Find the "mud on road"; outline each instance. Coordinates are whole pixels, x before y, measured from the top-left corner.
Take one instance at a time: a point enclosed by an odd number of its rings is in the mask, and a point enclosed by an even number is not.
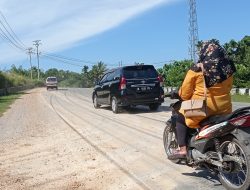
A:
[[[23,189],[72,189],[105,190],[122,189],[126,190],[149,189],[159,190],[164,189],[200,189],[204,190],[212,188],[216,190],[224,189],[215,177],[205,171],[192,168],[182,165],[176,165],[167,160],[163,147],[162,136],[165,127],[164,122],[171,116],[168,106],[162,106],[158,112],[150,112],[148,108],[144,107],[135,108],[119,114],[113,114],[109,107],[94,110],[91,99],[91,89],[63,89],[56,91],[47,91],[41,88],[29,91],[14,103],[11,108],[0,119],[0,189],[16,190]]]

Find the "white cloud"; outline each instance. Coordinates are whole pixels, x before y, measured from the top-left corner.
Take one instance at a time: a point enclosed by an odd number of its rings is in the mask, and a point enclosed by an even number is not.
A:
[[[136,15],[156,6],[166,3],[172,2],[177,0],[83,0],[45,0],[41,1],[21,0],[1,0],[0,5],[2,11],[18,37],[28,46],[32,46],[32,41],[36,39],[42,40],[43,45],[40,47],[47,51],[57,51],[69,48],[75,45],[85,39],[120,25],[120,24]],[[22,53],[12,47],[8,44],[1,41],[0,48],[1,54],[0,59],[0,63],[8,61],[26,58],[25,54]]]

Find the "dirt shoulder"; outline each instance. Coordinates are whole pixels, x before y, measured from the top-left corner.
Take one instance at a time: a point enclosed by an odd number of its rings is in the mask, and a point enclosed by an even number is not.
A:
[[[0,189],[14,190],[25,189],[86,189],[90,190],[135,189],[212,189],[219,183],[208,174],[185,166],[173,164],[166,159],[162,143],[162,134],[165,126],[164,122],[171,114],[166,108],[155,113],[151,113],[143,109],[136,109],[130,113],[114,114],[108,108],[94,109],[89,94],[89,90],[79,92],[73,89],[69,90],[47,91],[43,89],[33,89],[16,101],[12,106],[0,119]],[[220,185],[216,189],[223,189]],[[211,178],[209,182],[206,177]]]

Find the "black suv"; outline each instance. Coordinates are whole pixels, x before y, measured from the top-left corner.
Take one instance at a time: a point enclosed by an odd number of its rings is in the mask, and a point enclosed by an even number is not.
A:
[[[132,105],[148,105],[151,110],[157,110],[158,108],[164,100],[163,81],[161,77],[157,73],[156,69],[151,65],[136,65],[134,66],[126,66],[114,69],[108,71],[103,75],[101,79],[96,85],[93,92],[92,96],[94,107],[97,108],[103,105],[111,105],[113,113],[118,113],[119,107],[128,107]]]

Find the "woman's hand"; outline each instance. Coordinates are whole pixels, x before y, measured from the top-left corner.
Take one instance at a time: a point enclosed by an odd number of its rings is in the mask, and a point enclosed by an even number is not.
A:
[[[199,68],[203,67],[203,65],[200,61],[198,64],[197,62],[197,67],[201,67]]]
[[[204,73],[204,70],[203,63],[197,63],[197,67],[200,67],[203,73]]]

